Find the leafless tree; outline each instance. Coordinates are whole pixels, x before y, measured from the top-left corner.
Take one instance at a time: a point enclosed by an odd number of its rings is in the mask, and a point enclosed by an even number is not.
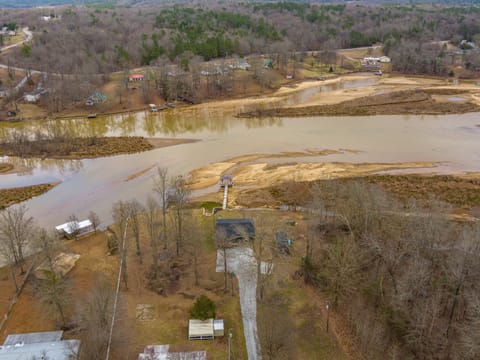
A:
[[[122,278],[126,289],[128,290],[127,258],[127,250],[128,246],[127,241],[127,231],[128,225],[130,218],[130,210],[127,202],[122,201],[118,201],[113,204],[112,211],[112,215],[116,226],[115,227],[114,233],[118,241],[122,263]]]
[[[293,339],[290,330],[293,324],[292,320],[287,309],[285,309],[285,305],[267,303],[262,305],[259,309],[258,319],[257,319],[259,339],[261,343],[262,354],[265,359],[272,360],[291,359],[292,357]]]
[[[46,279],[41,280],[40,289],[42,296],[42,300],[49,312],[51,312],[54,318],[58,317],[61,323],[61,328],[66,328],[67,324],[67,320],[65,312],[66,307],[69,303],[69,298],[64,279],[54,271],[45,273]]]
[[[196,218],[190,213],[185,219],[185,227],[187,230],[185,236],[185,241],[187,248],[187,253],[191,256],[193,263],[193,269],[194,273],[195,285],[198,286],[199,284],[199,272],[198,267],[201,254],[202,250],[202,244],[203,238],[202,229]]]
[[[93,283],[94,285],[87,298],[82,304],[79,304],[81,317],[82,333],[81,337],[82,343],[82,350],[80,354],[80,358],[86,360],[101,360],[105,359],[109,335],[110,326],[110,322],[112,318],[112,313],[114,297],[114,289],[108,278],[102,274],[95,274]]]
[[[142,205],[136,200],[132,200],[127,203],[131,228],[134,235],[136,248],[136,254],[139,258],[141,263],[142,262],[140,242],[140,225],[141,223],[139,217],[141,213],[142,213],[144,209]]]
[[[174,210],[172,213],[173,220],[175,225],[176,253],[178,257],[180,254],[180,250],[183,244],[184,234],[185,230],[184,226],[185,208],[188,203],[189,199],[190,191],[187,187],[184,177],[178,176],[173,182],[174,195],[173,196],[173,201],[172,201]]]
[[[152,250],[153,265],[156,272],[158,267],[158,263],[160,252],[160,246],[159,242],[160,238],[160,222],[158,216],[159,209],[159,205],[157,201],[150,195],[147,199],[145,207],[145,223],[150,242]]]
[[[167,249],[167,224],[166,217],[168,209],[168,168],[163,168],[157,167],[157,175],[154,179],[154,190],[158,195],[160,199],[161,206],[162,212],[162,239],[164,243],[164,248]]]
[[[67,220],[68,226],[71,232],[75,238],[77,238],[79,231],[79,220],[77,216],[73,214],[69,216]]]
[[[96,212],[92,211],[90,211],[88,215],[88,218],[91,222],[95,232],[97,232],[97,230],[101,222],[100,218]]]
[[[10,207],[0,212],[0,248],[2,253],[6,258],[8,260],[12,260],[16,265],[20,265],[22,274],[24,272],[23,268],[24,258],[24,253],[34,237],[34,231],[35,227],[33,218],[27,215],[27,207],[24,205]]]

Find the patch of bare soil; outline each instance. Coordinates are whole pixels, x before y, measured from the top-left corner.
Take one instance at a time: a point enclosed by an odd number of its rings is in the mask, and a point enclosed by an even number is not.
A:
[[[480,111],[480,106],[472,102],[438,102],[431,96],[437,94],[441,95],[448,94],[458,94],[458,90],[446,89],[432,89],[422,90],[419,89],[415,90],[409,90],[397,91],[357,98],[341,102],[337,104],[299,107],[264,109],[239,114],[238,117],[263,117],[268,116],[289,117],[312,116],[358,116],[381,115],[412,114],[451,114],[473,112]]]
[[[60,183],[51,183],[47,184],[42,184],[23,187],[12,188],[6,189],[0,189],[0,209],[3,209],[11,205],[22,202],[36,196],[38,196],[50,190]]]

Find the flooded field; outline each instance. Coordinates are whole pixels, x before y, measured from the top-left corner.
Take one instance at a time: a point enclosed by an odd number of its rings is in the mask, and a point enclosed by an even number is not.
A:
[[[323,84],[286,97],[238,100],[173,109],[159,113],[140,112],[135,114],[92,119],[56,120],[79,136],[120,136],[137,135],[141,136],[198,139],[197,142],[156,149],[141,153],[86,160],[52,160],[4,158],[3,160],[22,165],[30,169],[18,174],[0,175],[0,188],[4,188],[60,181],[59,185],[47,193],[27,202],[31,215],[35,217],[40,225],[49,227],[63,222],[70,214],[76,214],[81,219],[92,209],[101,215],[103,224],[110,223],[110,211],[113,201],[135,198],[143,202],[150,193],[156,165],[168,168],[171,175],[186,174],[195,169],[213,163],[248,154],[275,154],[285,152],[293,152],[350,149],[357,151],[325,155],[269,158],[268,162],[338,162],[371,163],[437,162],[438,166],[423,171],[441,173],[455,173],[480,171],[480,116],[476,113],[460,115],[434,116],[315,117],[301,118],[262,118],[240,119],[234,115],[250,106],[268,106],[275,102],[307,102],[311,96],[318,96],[319,91],[328,91]],[[0,127],[3,134],[15,127],[23,127],[33,134],[36,130],[45,128],[45,122],[31,122]],[[375,81],[368,78],[341,86],[366,86],[365,81]]]

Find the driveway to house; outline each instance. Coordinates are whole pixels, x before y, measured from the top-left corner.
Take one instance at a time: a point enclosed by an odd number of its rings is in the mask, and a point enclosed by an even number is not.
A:
[[[247,247],[237,247],[226,250],[227,264],[227,272],[234,272],[238,280],[241,310],[244,328],[244,334],[246,342],[247,351],[249,360],[261,360],[261,351],[258,336],[256,318],[256,298],[257,276],[257,263],[251,248]],[[216,272],[224,272],[224,255],[223,250],[219,249],[217,252]]]

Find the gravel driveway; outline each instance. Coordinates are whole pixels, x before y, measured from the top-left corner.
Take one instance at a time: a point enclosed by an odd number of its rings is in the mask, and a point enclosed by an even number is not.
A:
[[[261,360],[261,353],[257,330],[256,317],[256,299],[257,273],[256,260],[253,255],[253,249],[246,247],[237,247],[226,250],[227,264],[227,272],[233,272],[237,276],[239,287],[240,302],[244,328],[244,334],[246,341],[247,351],[249,360]],[[217,254],[216,272],[224,272],[224,267],[223,250],[218,249]]]

